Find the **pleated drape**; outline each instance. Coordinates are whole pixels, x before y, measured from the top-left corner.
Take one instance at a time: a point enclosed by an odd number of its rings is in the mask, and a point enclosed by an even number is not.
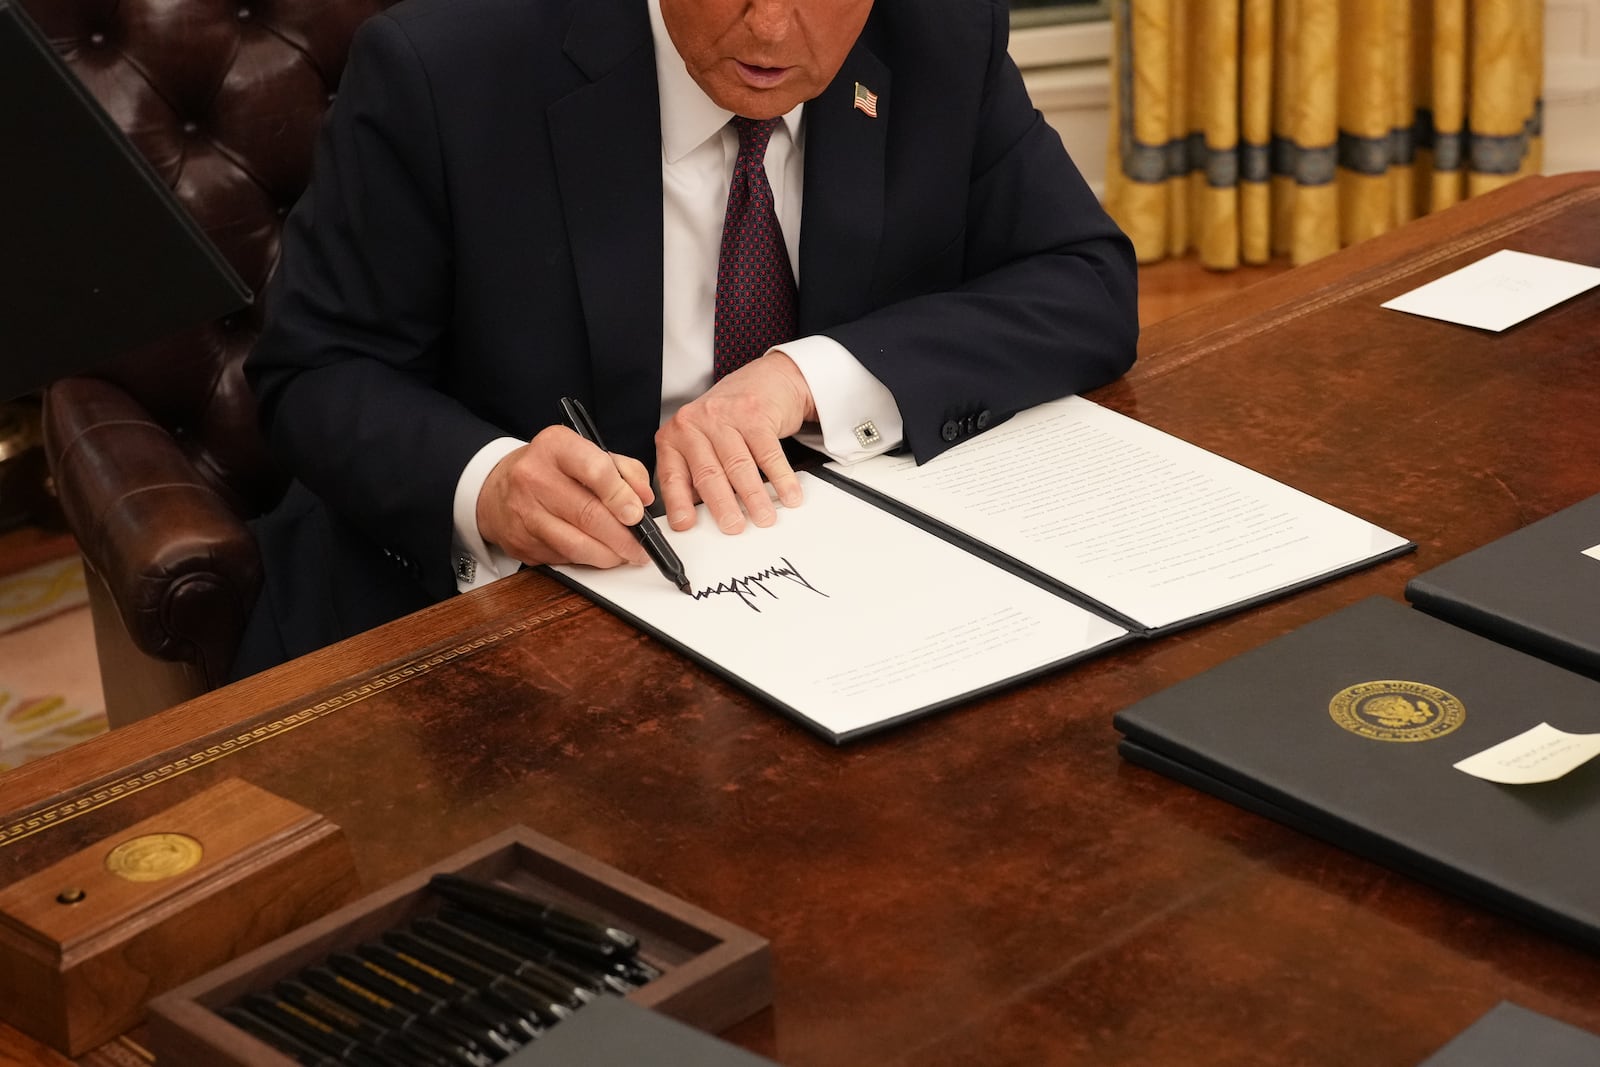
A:
[[[1132,238],[1142,263],[1195,251],[1203,265],[1220,270],[1284,255],[1301,264],[1539,169],[1543,4],[1531,0],[1114,0],[1112,139],[1105,205]]]

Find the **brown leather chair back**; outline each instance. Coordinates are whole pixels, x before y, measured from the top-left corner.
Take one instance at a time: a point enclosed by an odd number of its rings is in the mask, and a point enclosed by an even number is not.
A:
[[[372,0],[20,0],[77,75],[174,192],[259,298],[253,308],[117,357],[87,375],[53,384],[44,397],[47,452],[61,505],[88,563],[101,663],[113,723],[138,717],[222,682],[261,580],[259,558],[242,522],[273,506],[287,481],[266,452],[241,366],[260,329],[260,295],[277,261],[282,221],[307,184],[316,134],[338,84],[351,37],[360,22],[388,4]],[[137,677],[144,657],[167,665],[168,681],[147,687]],[[119,638],[129,645],[108,661]]]

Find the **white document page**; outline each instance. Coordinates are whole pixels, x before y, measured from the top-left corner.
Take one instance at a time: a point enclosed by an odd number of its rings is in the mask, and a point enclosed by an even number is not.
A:
[[[910,457],[881,456],[852,465],[829,464],[830,468],[1018,560],[1148,628],[1159,628],[1223,609],[1344,568],[1408,544],[1404,539],[1259,473],[1077,396],[1033,408],[918,467]]]
[[[556,569],[647,627],[659,630],[837,737],[945,701],[1074,656],[1126,635],[1126,630],[1032,583],[1024,581],[809,474],[800,474],[805,500],[798,509],[779,508],[775,526],[722,535],[703,508],[696,526],[684,533],[661,529],[685,564],[694,595],[681,593],[652,566],[601,570],[567,565]]]
[[[1382,307],[1498,332],[1600,284],[1600,268],[1512,250],[1501,250],[1384,303]]]

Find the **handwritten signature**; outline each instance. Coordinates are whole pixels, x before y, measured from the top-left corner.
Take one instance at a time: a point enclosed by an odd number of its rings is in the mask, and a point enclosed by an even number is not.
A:
[[[782,566],[775,564],[756,573],[720,581],[717,585],[696,591],[691,594],[697,601],[723,594],[734,594],[750,609],[760,614],[761,609],[755,604],[757,590],[774,599],[778,599],[777,594],[766,585],[770,581],[780,578],[794,582],[821,596],[829,597],[805,579],[787,558],[783,556],[781,560]]]

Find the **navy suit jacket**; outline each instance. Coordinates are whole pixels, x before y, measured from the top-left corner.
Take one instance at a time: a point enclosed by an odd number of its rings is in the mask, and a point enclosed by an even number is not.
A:
[[[312,184],[287,222],[280,266],[267,294],[267,327],[246,364],[271,445],[297,478],[281,506],[256,524],[267,582],[250,632],[237,674],[321,646],[452,594],[451,509],[458,474],[481,446],[503,434],[527,439],[558,419],[558,396],[583,398],[610,447],[652,464],[661,393],[663,235],[659,102],[646,0],[404,0],[360,28],[318,148]],[[1004,0],[880,0],[831,87],[807,104],[798,309],[800,333],[833,336],[892,391],[904,419],[906,446],[920,462],[1022,409],[1111,381],[1132,364],[1138,328],[1133,254],[1031,102],[1006,50],[1009,9]],[[852,106],[857,82],[878,94],[877,118]]]

